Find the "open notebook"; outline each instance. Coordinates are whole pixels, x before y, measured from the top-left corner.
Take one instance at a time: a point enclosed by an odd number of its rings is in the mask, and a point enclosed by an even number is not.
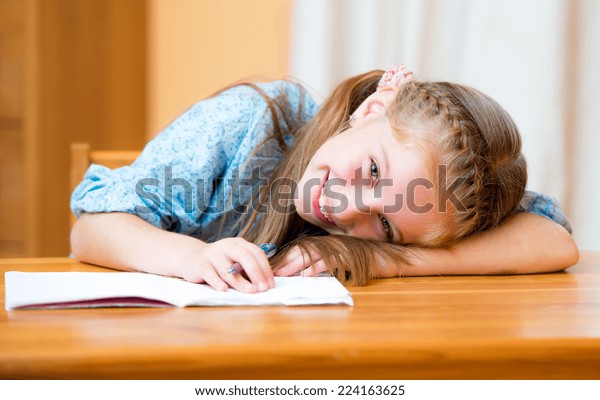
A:
[[[38,272],[32,273],[11,271],[5,273],[5,309],[43,309],[105,307],[157,307],[275,305],[305,305],[342,304],[352,306],[354,302],[349,292],[334,277],[275,277],[276,286],[269,291],[255,294],[246,294],[230,289],[225,292],[217,291],[204,284],[195,284],[178,279],[143,273],[127,272]]]

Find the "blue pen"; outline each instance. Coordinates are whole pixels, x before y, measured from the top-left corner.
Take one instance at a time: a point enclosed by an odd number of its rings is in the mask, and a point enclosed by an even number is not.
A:
[[[275,254],[277,250],[277,248],[275,244],[269,243],[263,243],[265,244],[260,244],[259,247],[265,254],[267,258],[269,258]],[[236,262],[236,263],[232,264],[228,271],[229,274],[236,274],[242,272],[242,268],[240,264]]]

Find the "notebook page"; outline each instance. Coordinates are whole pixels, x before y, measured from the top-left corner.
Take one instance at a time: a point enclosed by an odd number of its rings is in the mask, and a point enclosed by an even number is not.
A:
[[[52,308],[137,306],[160,306],[160,302],[180,307],[191,306],[276,305],[343,304],[354,305],[350,294],[334,277],[317,277],[313,278],[293,277],[275,277],[276,287],[268,291],[255,294],[245,294],[231,289],[226,292],[217,291],[204,284],[195,284],[178,279],[149,274],[132,272],[41,272],[31,273],[11,271],[5,273],[5,306],[7,310],[27,306],[44,305],[39,308]]]

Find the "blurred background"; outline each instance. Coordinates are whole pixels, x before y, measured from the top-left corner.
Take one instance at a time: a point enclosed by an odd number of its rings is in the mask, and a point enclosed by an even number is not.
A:
[[[579,248],[600,250],[600,73],[600,2],[595,0],[245,0],[0,0],[0,257],[29,256],[63,256],[69,254],[69,145],[73,142],[88,142],[93,149],[138,150],[187,107],[230,83],[245,78],[274,79],[291,76],[303,82],[320,102],[338,82],[350,75],[403,62],[421,79],[454,81],[473,86],[492,96],[509,111],[521,129],[530,175],[529,188],[547,193],[559,199],[572,223]]]

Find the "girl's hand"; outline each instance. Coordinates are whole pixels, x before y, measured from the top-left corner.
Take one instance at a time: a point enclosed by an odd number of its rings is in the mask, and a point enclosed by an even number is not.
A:
[[[298,246],[294,246],[287,254],[280,266],[275,272],[275,275],[283,277],[288,276],[297,276],[312,277],[324,272],[329,271],[325,263],[317,253],[312,253],[312,257],[315,262],[311,265],[311,260],[308,254],[303,254]]]
[[[241,238],[226,238],[213,243],[205,243],[198,241],[198,246],[184,256],[181,266],[180,276],[187,281],[198,283],[206,283],[217,290],[224,291],[231,287],[241,292],[248,293],[262,292],[274,287],[273,273],[267,258],[261,249],[256,245]],[[227,271],[235,262],[239,263],[243,272],[232,274]]]

